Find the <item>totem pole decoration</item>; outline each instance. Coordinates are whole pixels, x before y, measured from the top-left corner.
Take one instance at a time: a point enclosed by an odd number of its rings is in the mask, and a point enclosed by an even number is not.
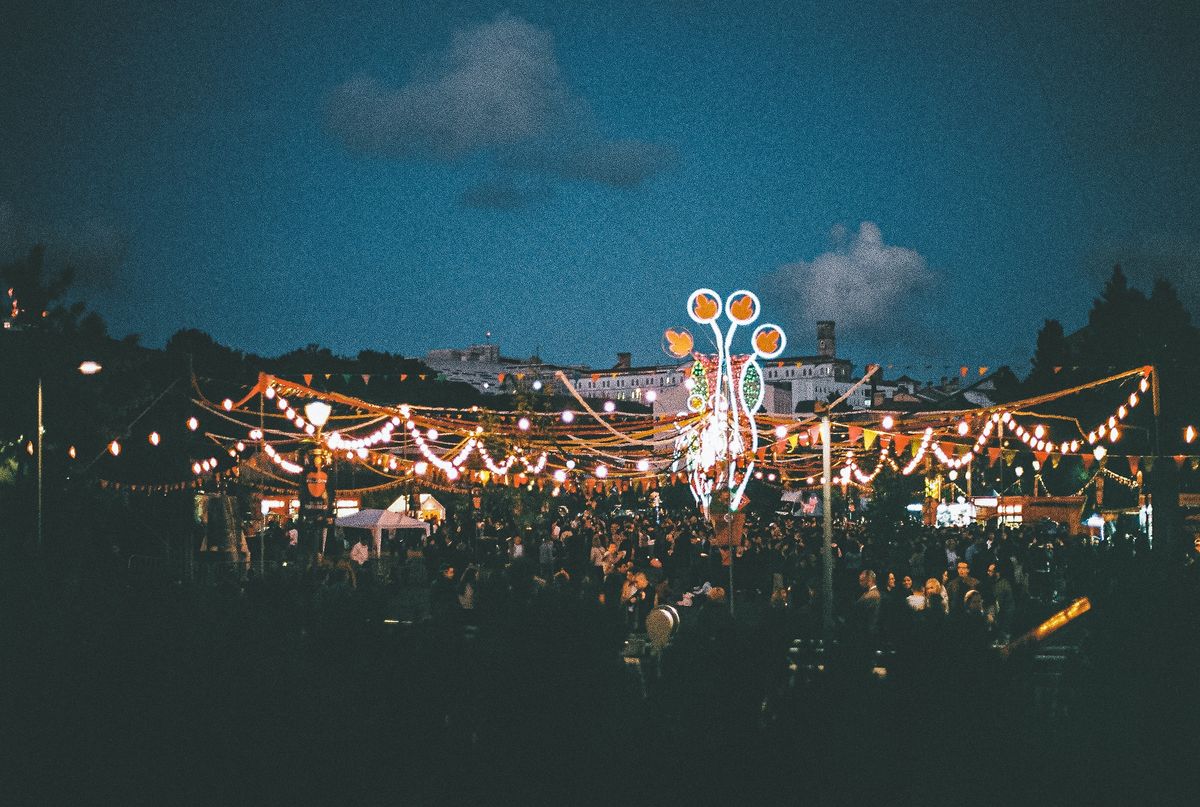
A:
[[[693,353],[694,341],[686,330],[670,329],[664,334],[668,353],[681,359],[690,354],[695,358],[684,384],[688,388],[687,411],[699,416],[681,429],[676,441],[676,468],[686,468],[694,498],[708,512],[715,499],[731,513],[741,506],[745,487],[754,470],[754,453],[760,445],[755,414],[763,403],[764,381],[758,358],[771,359],[783,353],[787,339],[778,324],[759,324],[751,334],[752,355],[733,355],[731,347],[737,327],[752,325],[758,318],[761,306],[757,296],[746,290],[735,291],[723,302],[714,290],[703,288],[692,292],[687,305],[689,315],[697,324],[710,326],[715,337],[716,355]],[[729,323],[726,330],[719,321],[723,312]]]

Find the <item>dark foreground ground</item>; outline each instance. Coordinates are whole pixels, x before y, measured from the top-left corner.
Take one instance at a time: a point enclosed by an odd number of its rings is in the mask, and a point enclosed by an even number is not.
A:
[[[456,623],[385,623],[387,602],[358,592],[316,591],[279,581],[247,586],[135,585],[101,567],[33,571],[16,564],[3,569],[0,785],[3,804],[159,803],[628,804],[797,803],[1047,804],[1194,803],[1200,778],[1200,627],[1194,574],[1141,566],[1093,597],[1095,609],[1070,630],[1078,650],[1049,699],[1035,685],[1039,670],[1029,652],[1003,661],[988,652],[967,652],[954,641],[918,641],[900,651],[883,683],[838,656],[814,682],[787,687],[788,624],[767,611],[682,636],[647,695],[619,654],[625,631],[577,600],[546,595],[504,603],[474,632]]]

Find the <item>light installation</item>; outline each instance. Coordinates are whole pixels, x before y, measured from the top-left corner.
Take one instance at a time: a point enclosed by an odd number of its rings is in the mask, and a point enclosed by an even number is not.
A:
[[[739,327],[752,325],[759,317],[761,305],[756,295],[746,289],[733,292],[723,301],[715,291],[704,288],[692,292],[686,307],[693,322],[710,327],[715,338],[716,355],[696,353],[685,383],[688,389],[687,410],[697,417],[680,426],[676,444],[675,469],[686,469],[690,487],[697,502],[708,512],[715,496],[727,491],[729,511],[737,511],[754,468],[754,453],[759,449],[759,432],[755,416],[763,401],[763,374],[757,358],[771,359],[781,355],[787,343],[781,327],[770,323],[758,325],[751,334],[752,354],[733,354],[733,338]],[[695,344],[688,332],[674,329],[666,331],[667,350],[677,358],[684,358]]]

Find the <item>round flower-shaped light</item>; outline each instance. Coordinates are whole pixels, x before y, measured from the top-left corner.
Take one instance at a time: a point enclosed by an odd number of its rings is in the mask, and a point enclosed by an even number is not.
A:
[[[269,387],[265,390],[264,394],[266,398],[271,399],[275,398],[276,392],[273,387]]]
[[[518,421],[517,426],[522,431],[527,431],[531,428],[531,424],[530,420],[526,417],[521,417]]]
[[[652,389],[646,392],[644,398],[647,403],[654,403],[657,398],[657,392]]]
[[[565,464],[567,469],[571,470],[575,469],[576,465],[576,461],[572,459],[568,459]]]
[[[638,460],[636,467],[638,471],[643,472],[648,471],[650,467],[650,464],[648,460],[644,458]]]
[[[413,468],[414,472],[418,475],[423,475],[427,473],[428,469],[428,463],[422,460],[414,463]]]
[[[427,438],[431,441],[435,441],[439,439],[439,433],[437,429],[431,427],[427,430],[426,434]]]
[[[604,402],[603,408],[606,413],[611,413],[615,411],[616,407],[616,403],[610,400]]]
[[[553,474],[553,479],[560,484],[566,481],[567,477],[566,471],[562,469],[557,469]]]
[[[602,479],[608,476],[608,469],[606,465],[601,464],[596,467],[594,472],[596,477]]]
[[[788,431],[787,426],[783,424],[780,424],[775,427],[774,432],[776,439],[782,439],[786,437]]]
[[[561,418],[562,422],[568,424],[574,422],[575,416],[573,412],[569,410],[564,410],[561,414]]]
[[[881,425],[884,430],[891,430],[894,426],[894,418],[890,415],[886,415],[882,420]]]

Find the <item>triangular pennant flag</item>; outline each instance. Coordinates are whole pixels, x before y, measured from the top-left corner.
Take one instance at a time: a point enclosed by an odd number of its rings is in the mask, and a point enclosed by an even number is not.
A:
[[[343,373],[342,376],[343,381],[345,384],[349,384],[351,376],[351,374],[347,373]]]
[[[863,429],[863,433],[864,447],[868,450],[870,450],[874,444],[879,434],[877,431],[867,429]]]
[[[364,385],[369,384],[369,383],[371,376],[368,374],[362,374],[361,377],[364,384]]]
[[[1085,453],[1080,455],[1080,458],[1084,468],[1090,470],[1094,462],[1094,456],[1090,453]]]
[[[758,449],[757,456],[759,461],[765,462],[766,458],[767,449],[765,446]]]
[[[600,374],[596,373],[592,373],[594,374],[591,374],[591,379],[593,382],[597,382],[600,378]]]
[[[306,385],[311,385],[313,377],[313,374],[303,374],[303,378]]]
[[[1039,451],[1034,453],[1035,458],[1037,459],[1040,464],[1044,465],[1049,457],[1049,453],[1044,451]]]
[[[506,375],[505,373],[499,373],[497,377],[498,379],[498,383],[501,384],[504,382]]]
[[[792,434],[787,436],[787,444],[790,450],[794,450],[798,445],[800,436],[796,434]]]
[[[985,376],[989,368],[986,366],[981,366],[978,368],[979,376]]]
[[[856,444],[862,435],[863,430],[861,427],[851,426],[848,429],[848,436],[850,444]]]
[[[1200,457],[1192,457],[1190,462],[1190,466],[1192,470],[1197,470],[1200,466]]]
[[[325,373],[323,374],[324,380],[328,381],[331,377],[332,373]]]
[[[947,442],[941,442],[940,445],[943,454],[949,457],[954,456],[955,452],[955,444]]]
[[[892,439],[894,449],[894,453],[898,456],[902,455],[910,442],[910,438],[906,435],[902,434],[895,434]]]
[[[960,375],[962,378],[966,378],[969,372],[969,368],[966,366],[961,366],[960,371]]]
[[[419,378],[420,381],[425,381],[427,378],[427,374],[419,374],[418,378]]]
[[[1017,454],[1017,450],[1004,450],[1002,453],[1003,459],[1006,466],[1011,466],[1015,460]]]
[[[1143,458],[1143,464],[1144,470],[1149,473],[1153,472],[1155,461],[1156,458],[1152,455],[1148,455]]]
[[[1053,369],[1054,374],[1058,374],[1063,368],[1062,366],[1054,366]]]
[[[815,425],[810,427],[808,431],[811,444],[815,446],[820,442],[820,427]]]
[[[994,466],[995,462],[999,459],[1001,452],[1001,448],[988,448],[987,452],[989,460],[988,463],[989,467]]]
[[[1051,454],[1051,464],[1054,469],[1059,467],[1062,456],[1060,453],[1055,452]]]
[[[1178,469],[1182,469],[1184,463],[1187,458],[1186,455],[1181,454],[1179,455],[1175,455],[1173,458]]]
[[[400,375],[400,381],[403,382],[407,380],[408,374],[404,373],[403,373],[401,374]]]
[[[1137,476],[1140,458],[1136,455],[1129,455],[1127,459],[1131,475]]]

